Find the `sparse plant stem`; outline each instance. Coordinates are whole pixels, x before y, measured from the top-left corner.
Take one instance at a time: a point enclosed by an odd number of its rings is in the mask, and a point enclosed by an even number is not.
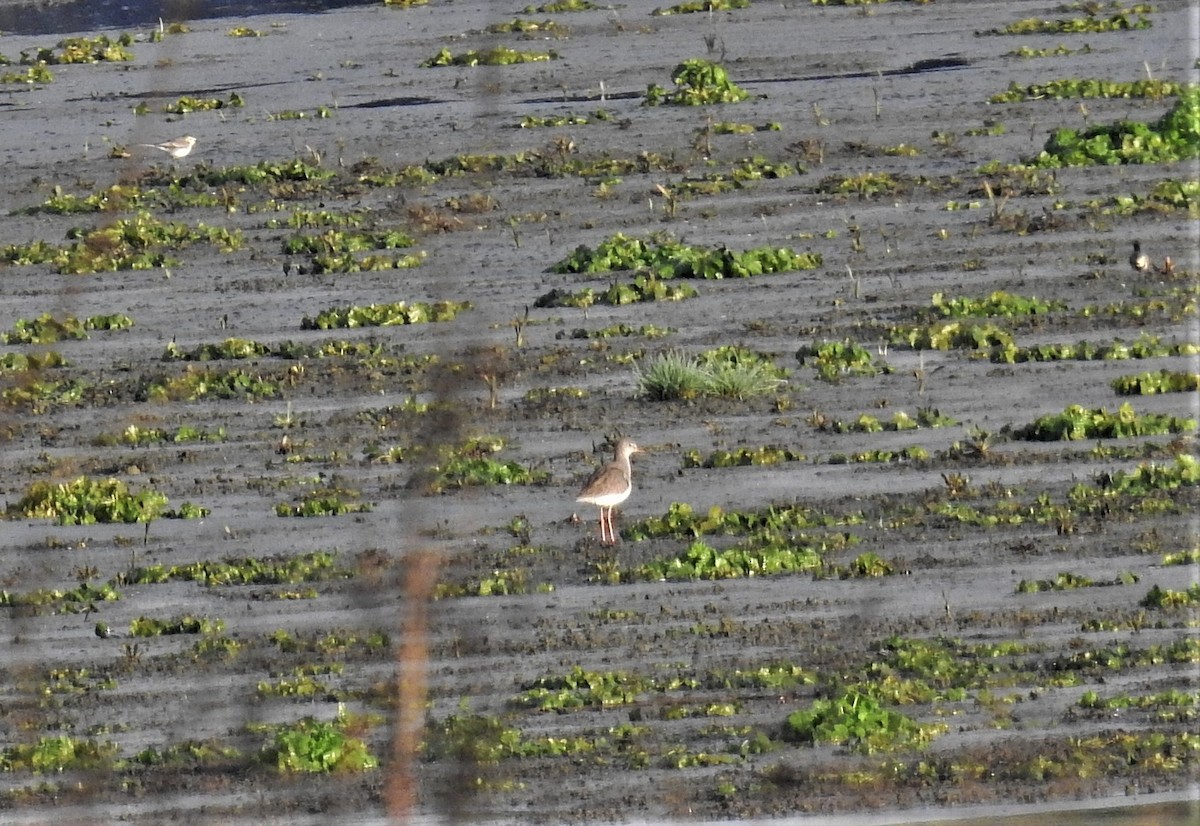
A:
[[[677,213],[678,199],[675,190],[667,188],[660,184],[656,185],[657,191],[663,196],[666,206],[664,211],[667,216],[671,218],[675,218]]]
[[[918,367],[913,370],[914,379],[916,379],[918,396],[921,397],[925,396],[926,383],[928,376],[923,363],[923,351],[919,355],[919,362]]]
[[[512,323],[515,333],[516,339],[515,346],[522,349],[525,345],[524,330],[528,323],[529,315],[529,307],[525,304],[523,316],[514,319]]]

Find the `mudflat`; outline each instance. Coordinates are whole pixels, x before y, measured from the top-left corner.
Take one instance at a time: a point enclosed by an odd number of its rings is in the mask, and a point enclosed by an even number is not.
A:
[[[0,85],[3,463],[0,810],[12,822],[267,823],[487,820],[514,822],[813,819],[871,823],[1173,801],[1156,822],[1195,819],[1196,564],[1197,162],[1033,168],[1053,131],[1163,118],[1180,97],[1169,89],[1109,98],[1028,89],[1060,80],[1196,82],[1195,6],[1179,0],[1130,9],[1007,3],[770,4],[664,16],[652,2],[567,12],[432,1],[429,5],[200,21],[133,34],[128,60],[62,65]],[[640,444],[614,547],[600,545],[596,510],[574,496],[622,435]],[[691,58],[720,64],[744,101],[675,106],[672,71]],[[1020,20],[1113,20],[1108,31],[998,34]],[[2,36],[0,74],[26,74],[19,60],[58,36]],[[500,47],[528,54],[515,65],[421,65]],[[706,358],[726,383],[670,384]],[[179,160],[147,146],[187,135],[198,142]],[[1134,239],[1151,258],[1143,272],[1129,263]],[[72,495],[91,524],[68,524]]]

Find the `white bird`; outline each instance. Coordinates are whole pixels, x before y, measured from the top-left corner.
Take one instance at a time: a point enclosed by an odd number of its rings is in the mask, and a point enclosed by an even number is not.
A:
[[[165,152],[173,158],[177,160],[186,157],[192,150],[197,141],[195,137],[188,135],[158,144],[139,144],[142,146],[150,148],[155,148]]]
[[[1132,251],[1129,260],[1132,269],[1139,274],[1145,274],[1150,268],[1150,260],[1148,255],[1142,252],[1140,242],[1135,239],[1132,243]]]

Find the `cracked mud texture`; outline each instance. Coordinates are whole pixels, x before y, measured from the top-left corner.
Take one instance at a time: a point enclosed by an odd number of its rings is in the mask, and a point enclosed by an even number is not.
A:
[[[1070,405],[1195,418],[1196,393],[1117,397],[1114,377],[1163,369],[1196,373],[1196,358],[995,363],[985,350],[918,350],[890,341],[893,326],[932,322],[931,296],[984,298],[996,290],[1062,303],[1048,314],[988,319],[1019,343],[1196,342],[1197,217],[1183,209],[1121,213],[1111,199],[1198,177],[1195,163],[1079,168],[1004,178],[978,170],[1035,157],[1054,128],[1160,118],[1174,99],[985,101],[1008,87],[1064,78],[1196,80],[1193,4],[1156,3],[1147,29],[1082,35],[975,36],[1020,19],[1084,16],[1049,2],[889,4],[856,8],[764,3],[726,13],[653,16],[654,3],[522,17],[566,27],[551,38],[486,32],[516,9],[433,0],[428,6],[192,21],[190,32],[132,44],[132,63],[53,66],[53,82],[0,87],[5,244],[65,244],[71,227],[100,228],[135,211],[57,215],[38,209],[56,190],[85,196],[122,181],[165,192],[172,177],[227,206],[185,206],[178,192],[143,207],[164,221],[241,230],[244,244],[228,253],[206,243],[170,250],[167,267],[74,275],[43,265],[0,264],[0,330],[39,316],[129,315],[133,328],[40,346],[3,345],[2,354],[60,352],[69,366],[2,371],[3,497],[12,508],[36,482],[113,478],[209,509],[202,519],[66,526],[13,514],[0,528],[0,587],[11,604],[39,590],[116,581],[119,601],[3,608],[0,739],[6,750],[62,734],[116,747],[100,766],[39,775],[19,766],[0,775],[0,817],[11,822],[346,822],[397,811],[394,678],[414,606],[408,577],[432,557],[441,597],[428,605],[426,727],[414,770],[418,815],[542,822],[852,815],[909,818],[1019,803],[1074,808],[1082,801],[1186,799],[1196,786],[1195,706],[1093,710],[1079,699],[1197,693],[1196,610],[1143,606],[1150,589],[1187,590],[1197,566],[1164,564],[1164,555],[1196,550],[1195,486],[1079,502],[1070,491],[1193,453],[1192,433],[1055,443],[1020,440],[1015,431]],[[546,293],[631,283],[636,274],[556,275],[550,265],[617,232],[716,248],[786,247],[822,256],[817,269],[701,282],[689,300],[578,308],[535,306]],[[690,529],[647,537],[674,502],[698,512],[809,509],[813,525],[783,529],[783,544],[824,546],[818,565],[795,573],[724,579],[637,579],[638,567],[684,555],[696,539]],[[652,401],[639,395],[636,370],[664,351],[696,352],[743,345],[790,371],[776,392],[743,400]],[[885,707],[925,725],[946,725],[926,746],[874,752],[787,735],[787,717],[854,686],[892,681]],[[298,210],[359,215],[367,227],[411,234],[425,260],[412,269],[318,273],[309,257],[284,251]],[[382,766],[359,774],[281,775],[258,754],[270,738],[247,724],[335,719],[339,702],[368,718],[356,729]],[[120,584],[131,568],[331,551],[341,576],[292,585]],[[595,508],[575,506],[574,493],[621,433],[639,441],[634,493],[618,514],[619,546],[598,545]],[[430,490],[440,449],[480,435],[505,440],[496,458],[544,473],[541,483]],[[750,100],[712,107],[642,106],[644,91],[690,57],[719,59]],[[450,300],[472,303],[453,320],[391,327],[303,330],[301,321],[333,307]],[[312,347],[339,340],[378,345],[376,354],[180,362],[162,358],[170,343],[184,353],[231,338]],[[243,370],[278,387],[268,398],[154,396],[151,384],[200,370]],[[515,699],[576,670],[633,686],[607,702],[542,712]],[[296,158],[334,173],[328,181],[205,186],[189,174]],[[131,638],[135,618],[219,618],[237,653],[197,655],[198,634]],[[887,371],[822,380],[798,350],[849,338]],[[418,68],[444,46],[455,54],[498,46],[559,53],[560,59],[514,66]],[[732,468],[691,467],[684,456],[770,445],[804,455],[802,460]],[[799,167],[795,175],[743,181],[708,195],[687,190],[753,159]],[[314,697],[267,697],[258,689],[306,666],[338,666]],[[318,490],[371,508],[339,516],[280,518],[275,510]],[[874,433],[835,425],[935,409],[955,425]],[[224,435],[219,440],[127,446],[122,433],[187,426]],[[563,756],[489,755],[504,728],[526,744],[575,743]],[[150,766],[134,758],[194,741],[237,750]],[[830,193],[830,183],[885,172],[901,183],[887,194]],[[172,116],[161,107],[184,96],[229,100],[236,91],[246,106]],[[137,144],[196,135],[195,152],[175,164]],[[1135,274],[1126,261],[1133,238],[1174,271]],[[522,118],[596,113],[612,117],[558,128],[519,128]],[[386,632],[390,646],[317,644],[333,633]],[[950,670],[920,669],[896,653],[920,642]],[[847,462],[859,453],[919,447],[927,459]],[[0,55],[55,43],[45,35],[0,37]],[[79,398],[37,398],[42,383],[79,380]],[[440,174],[381,186],[379,177],[424,163]],[[849,576],[864,553],[890,564],[888,576]],[[452,175],[448,161],[465,155],[509,158]],[[705,134],[722,120],[779,130]],[[1021,592],[1019,583],[1065,581],[1095,585]],[[700,538],[722,550],[751,539],[717,532]],[[1022,59],[1012,50],[1062,46],[1068,54]],[[490,581],[521,593],[468,597]],[[774,665],[794,679],[755,679]],[[228,37],[239,23],[262,37]],[[279,646],[280,628],[305,644]],[[632,334],[594,337],[617,324]]]

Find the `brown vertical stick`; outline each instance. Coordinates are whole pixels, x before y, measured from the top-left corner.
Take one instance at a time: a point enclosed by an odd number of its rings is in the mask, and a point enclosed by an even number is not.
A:
[[[408,573],[404,588],[406,614],[401,625],[401,637],[396,652],[397,703],[394,721],[391,765],[385,781],[384,800],[389,817],[394,822],[407,822],[415,815],[418,799],[418,792],[415,765],[424,732],[428,653],[428,606],[437,578],[440,557],[433,551],[417,551],[406,558]]]

